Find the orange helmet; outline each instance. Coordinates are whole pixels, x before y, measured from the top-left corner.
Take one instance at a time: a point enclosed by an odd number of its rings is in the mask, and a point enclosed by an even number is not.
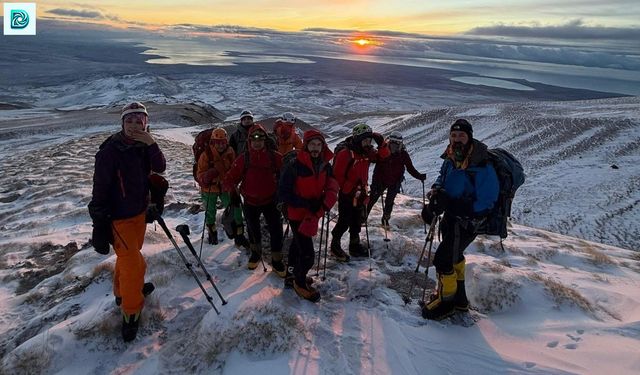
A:
[[[213,130],[211,137],[212,140],[228,140],[227,137],[227,133],[225,129],[221,128],[217,128]]]

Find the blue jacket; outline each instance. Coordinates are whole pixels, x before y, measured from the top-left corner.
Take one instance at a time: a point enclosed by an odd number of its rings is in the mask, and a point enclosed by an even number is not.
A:
[[[456,168],[454,162],[447,156],[446,152],[441,157],[445,159],[440,169],[439,175],[433,186],[435,188],[444,188],[450,198],[457,199],[465,199],[473,202],[473,211],[475,216],[482,216],[488,214],[495,204],[498,198],[499,192],[499,182],[494,167],[488,163],[488,159],[487,146],[473,138],[473,149],[469,158],[467,169],[462,169]]]

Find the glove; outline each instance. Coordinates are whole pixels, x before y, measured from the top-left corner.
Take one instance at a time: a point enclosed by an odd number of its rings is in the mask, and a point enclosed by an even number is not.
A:
[[[94,221],[93,224],[92,237],[91,241],[96,252],[105,255],[109,254],[110,249],[109,244],[113,242],[111,224],[109,221],[99,222]]]
[[[474,213],[473,206],[473,201],[469,198],[458,198],[454,199],[450,199],[447,203],[446,211],[450,214],[457,217],[473,217]]]
[[[298,232],[303,235],[308,237],[312,237],[316,235],[318,230],[318,218],[310,215],[305,217],[298,228]]]
[[[443,213],[448,206],[449,197],[447,193],[444,189],[441,188],[436,190],[430,195],[429,202],[429,207],[432,213],[437,216]]]
[[[372,135],[373,140],[375,141],[378,146],[381,146],[384,142],[384,137],[379,133],[373,132]]]
[[[420,175],[419,173],[418,180],[423,181],[427,180],[426,179],[426,175],[425,173],[421,173]]]
[[[203,175],[203,183],[206,185],[210,185],[213,180],[218,177],[219,174],[217,170],[212,168],[212,169],[207,170]]]
[[[430,206],[431,205],[424,205],[422,210],[421,212],[421,216],[424,222],[428,224],[432,222],[436,215],[433,212]]]

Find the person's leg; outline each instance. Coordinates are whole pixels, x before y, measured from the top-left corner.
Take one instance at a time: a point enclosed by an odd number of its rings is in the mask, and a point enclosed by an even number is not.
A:
[[[441,320],[453,314],[455,306],[454,303],[457,292],[457,274],[454,268],[454,257],[457,264],[462,256],[463,260],[462,252],[471,242],[475,236],[472,232],[470,233],[463,229],[457,219],[445,214],[442,220],[441,229],[443,235],[443,239],[436,251],[434,259],[434,265],[436,269],[438,280],[437,292],[429,302],[423,307],[422,314],[425,319]]]
[[[369,202],[367,208],[367,216],[368,216],[373,206],[375,205],[382,194],[384,190],[384,188],[378,184],[372,184],[370,189]]]
[[[385,205],[384,209],[383,216],[387,221],[390,219],[394,204],[395,199],[400,189],[400,183],[392,186],[387,189],[387,194],[385,198]]]
[[[114,242],[113,246],[117,256],[116,261],[118,291],[122,300],[121,308],[125,314],[133,314],[137,313],[142,309],[144,302],[144,297],[142,293],[146,268],[145,262],[141,252],[144,240],[144,236],[146,228],[145,217],[144,213],[131,218],[118,220],[114,220],[112,224]]]
[[[285,278],[285,287],[293,287],[293,283],[295,276],[295,269],[298,262],[300,250],[298,246],[298,242],[295,236],[301,223],[300,221],[296,221],[290,220],[289,222],[291,231],[293,235],[293,239],[290,243],[287,265],[287,274]]]
[[[294,234],[294,240],[300,250],[297,259],[297,263],[294,268],[295,277],[294,284],[294,289],[299,296],[313,302],[317,302],[320,298],[320,294],[315,288],[311,287],[307,281],[307,273],[313,266],[315,258],[315,252],[313,246],[313,238],[305,236],[295,231]]]
[[[216,212],[217,193],[207,192],[202,192],[201,195],[202,201],[205,208],[205,221],[207,225],[215,225],[216,221]]]
[[[251,254],[248,265],[248,269],[255,269],[262,256],[260,221],[260,214],[261,212],[260,207],[246,204],[244,206],[244,213],[247,224],[247,228],[251,239],[253,241],[250,246]]]
[[[360,235],[361,227],[364,222],[363,213],[366,208],[363,206],[355,206],[357,207],[350,206],[351,212],[349,230],[349,252],[350,256],[355,257],[368,257],[368,249],[361,244]]]
[[[332,253],[337,259],[337,260],[345,262],[349,260],[349,256],[342,250],[340,242],[343,235],[349,228],[351,220],[352,208],[352,199],[347,195],[340,193],[338,199],[338,218],[336,224],[331,232],[332,236],[331,244],[330,248]]]
[[[286,274],[286,270],[283,261],[282,247],[283,235],[281,216],[280,212],[277,208],[276,203],[273,202],[261,207],[262,209],[270,236],[270,243],[272,259],[272,265],[273,269],[279,276],[284,278]]]

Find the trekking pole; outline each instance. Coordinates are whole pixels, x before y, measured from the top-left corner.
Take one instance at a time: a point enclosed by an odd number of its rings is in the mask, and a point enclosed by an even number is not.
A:
[[[284,240],[288,235],[290,227],[290,224],[288,220],[287,219],[287,224],[283,237]]]
[[[329,219],[330,215],[330,211],[326,212],[327,220],[326,222],[325,243],[324,263],[323,268],[323,274],[322,281],[326,280],[326,271],[327,259],[328,249],[329,227],[330,221]]]
[[[425,193],[425,187],[424,180],[422,180],[422,190],[423,196],[422,194],[423,202],[423,208],[426,204]],[[424,222],[424,233],[427,234],[426,222],[425,224]]]
[[[327,216],[326,214],[322,216],[322,218],[320,230],[320,235],[318,253],[318,260],[317,265],[316,272],[315,276],[318,277],[319,275],[320,264],[322,253],[322,246],[324,234],[325,217]]]
[[[415,275],[419,272],[420,263],[422,262],[426,248],[429,243],[433,243],[435,228],[438,217],[439,216],[435,216],[432,221],[430,225],[428,234],[425,239],[425,243],[423,247],[414,272],[408,293],[403,298],[405,305],[411,301],[411,297],[416,283],[416,279]],[[427,266],[427,273],[431,256],[431,247],[430,245],[429,250]]]
[[[217,314],[219,315],[220,313],[213,302],[213,298],[207,293],[204,287],[198,278],[195,272],[194,272],[192,264],[188,261],[174,239],[169,230],[166,224],[161,216],[156,214],[155,218],[169,239],[181,258],[185,265],[188,269],[200,288],[205,296],[207,300],[211,305]]]
[[[365,219],[365,230],[367,242],[367,246],[369,261],[369,270],[371,273],[372,269],[372,263],[371,250],[369,238],[368,223],[368,214],[367,214],[364,219]],[[366,211],[366,206],[364,208]]]
[[[192,254],[196,259],[200,267],[205,274],[207,279],[211,284],[221,300],[223,305],[227,305],[227,302],[222,295],[213,280],[213,279],[207,270],[202,262],[200,257],[198,257],[196,252],[188,236],[190,232],[188,225],[183,224],[178,226],[174,229],[179,233]]]
[[[388,237],[387,225],[383,222],[383,227],[385,235],[384,242],[386,242],[387,244],[387,250],[389,249],[388,244],[390,240]],[[382,216],[384,221],[385,209],[385,201],[384,190],[382,193],[381,200],[383,212],[383,214]]]
[[[200,254],[200,258],[202,254],[203,245],[204,241],[204,235],[206,228],[206,221],[208,210],[209,205],[210,193],[208,193],[207,196],[207,198],[205,202],[205,213],[203,223],[203,228],[201,237]]]
[[[428,256],[427,262],[427,266],[425,270],[425,284],[424,286],[421,300],[419,301],[419,305],[424,306],[428,281],[428,276],[429,266],[431,262],[431,254],[433,242],[435,235],[435,224],[440,216],[436,216],[433,222],[432,223],[434,227],[433,229],[430,228],[431,235],[429,248],[427,258]]]

